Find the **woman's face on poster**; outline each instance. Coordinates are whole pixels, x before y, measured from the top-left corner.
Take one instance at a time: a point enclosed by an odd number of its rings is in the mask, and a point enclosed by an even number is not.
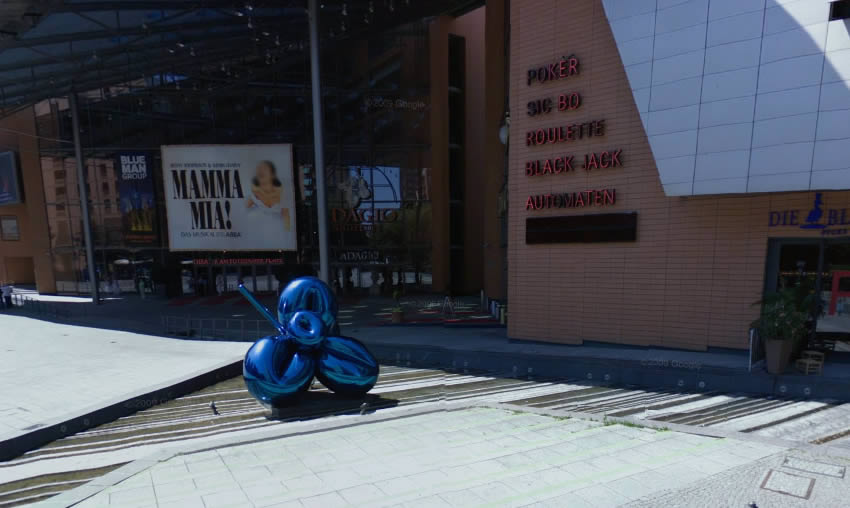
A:
[[[268,163],[262,162],[257,167],[256,172],[256,176],[259,186],[263,187],[267,187],[273,185],[274,176],[272,168],[270,167]]]

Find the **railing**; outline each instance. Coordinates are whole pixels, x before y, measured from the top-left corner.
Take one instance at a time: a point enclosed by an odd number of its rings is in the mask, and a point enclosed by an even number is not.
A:
[[[161,316],[163,327],[166,335],[189,338],[211,340],[242,341],[253,341],[264,336],[276,334],[276,330],[265,320],[232,319],[216,318],[198,318],[175,316]]]
[[[253,341],[264,336],[275,334],[277,332],[266,320],[209,318],[204,318],[177,316],[161,316],[162,331],[167,335],[183,338],[211,340],[240,341]],[[71,305],[61,302],[53,302],[36,299],[24,294],[13,294],[12,297],[15,313],[32,317],[63,322],[85,322],[90,317],[96,319],[104,317],[91,314],[88,305]],[[150,327],[134,326],[132,321],[122,321],[122,329],[144,333],[156,332]]]
[[[32,298],[24,294],[13,294],[12,299],[13,307],[27,314],[57,320],[70,320],[72,316],[72,312],[68,305],[57,302],[50,302]]]

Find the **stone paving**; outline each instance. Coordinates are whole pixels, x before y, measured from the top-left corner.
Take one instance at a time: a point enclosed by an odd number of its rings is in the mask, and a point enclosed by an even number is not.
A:
[[[780,453],[727,471],[686,487],[648,496],[641,500],[625,505],[629,508],[704,507],[747,507],[751,506],[768,508],[821,507],[827,508],[848,506],[848,496],[850,492],[850,477],[846,474],[850,461],[833,458],[815,457],[796,451],[792,453]]]
[[[671,493],[696,485],[718,485],[725,473],[735,475],[741,467],[763,474],[789,457],[797,457],[793,466],[810,467],[807,456],[779,446],[636,427],[485,408],[442,412],[172,457],[75,505],[84,508],[115,506],[126,507],[296,507],[389,506],[420,507],[459,506],[616,506],[647,499],[672,500]],[[768,485],[781,489],[795,481],[787,468],[774,473]],[[833,477],[828,481],[818,480],[812,499],[835,482],[846,491],[846,480]],[[850,462],[831,459],[830,473]],[[680,502],[675,506],[698,506]],[[715,502],[705,506],[724,506]]]
[[[0,441],[16,436],[71,414],[102,407],[131,394],[144,393],[152,388],[203,370],[209,370],[225,362],[241,360],[250,344],[241,343],[184,341],[111,330],[65,325],[0,313],[0,408]]]

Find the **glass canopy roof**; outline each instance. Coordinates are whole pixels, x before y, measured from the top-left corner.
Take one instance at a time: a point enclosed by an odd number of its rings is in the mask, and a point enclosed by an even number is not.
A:
[[[198,0],[145,1],[139,0],[1,0],[0,5],[0,108],[4,115],[48,98],[63,96],[72,91],[83,92],[122,83],[147,83],[151,75],[187,75],[200,72],[212,74],[221,69],[220,86],[232,86],[237,76],[223,71],[248,60],[264,60],[268,64],[302,63],[308,54],[308,25],[305,0],[250,0],[246,1]],[[368,32],[385,30],[421,18],[443,14],[458,14],[483,4],[483,0],[387,0],[365,1],[321,0],[320,34],[323,40],[338,40]]]

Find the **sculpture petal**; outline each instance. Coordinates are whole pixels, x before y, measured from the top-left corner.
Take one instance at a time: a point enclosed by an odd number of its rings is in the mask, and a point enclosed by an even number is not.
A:
[[[379,371],[378,362],[363,344],[354,338],[332,336],[326,338],[319,351],[316,375],[320,382],[332,391],[344,395],[356,396],[366,394],[377,382]]]
[[[316,361],[310,353],[300,352],[288,340],[275,336],[268,336],[260,339],[253,344],[246,354],[243,366],[243,373],[247,389],[260,402],[274,406],[284,405],[292,398],[309,387],[316,368]]]
[[[316,313],[325,324],[327,333],[338,333],[338,327],[336,321],[338,306],[335,298],[329,286],[316,277],[301,277],[288,284],[280,296],[278,304],[278,318],[280,323],[287,327],[296,311],[311,311]]]
[[[287,334],[304,349],[313,349],[321,343],[325,335],[325,324],[317,313],[309,311],[298,311],[293,314],[291,319],[287,325]]]

